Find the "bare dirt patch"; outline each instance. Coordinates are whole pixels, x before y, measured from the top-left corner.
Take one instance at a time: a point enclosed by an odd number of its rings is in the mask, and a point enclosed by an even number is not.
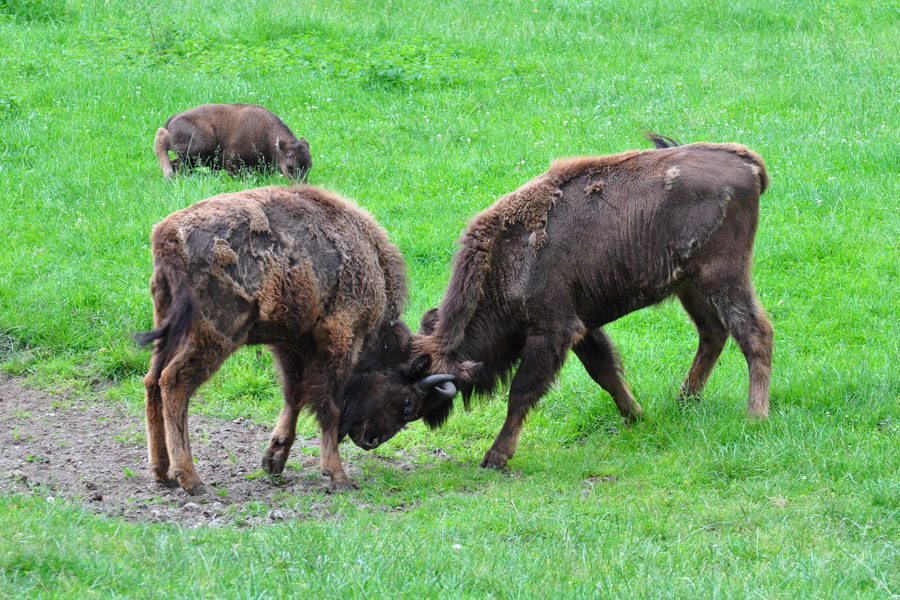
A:
[[[124,406],[53,395],[23,387],[16,379],[0,375],[0,493],[30,492],[46,495],[49,501],[65,500],[99,513],[135,521],[174,522],[190,527],[206,525],[246,525],[312,517],[323,518],[329,516],[328,480],[321,476],[313,449],[318,447],[318,437],[296,441],[283,477],[277,479],[264,475],[260,467],[261,456],[270,434],[270,427],[247,420],[228,421],[190,415],[189,423],[192,448],[198,470],[208,490],[201,498],[189,497],[183,490],[160,487],[149,477],[143,419],[127,412]],[[359,465],[383,464],[408,471],[413,466],[404,460],[366,454],[344,443],[341,448],[347,475],[358,482],[363,479]]]

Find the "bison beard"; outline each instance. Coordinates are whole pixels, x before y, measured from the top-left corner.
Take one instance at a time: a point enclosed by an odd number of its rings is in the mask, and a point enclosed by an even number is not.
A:
[[[340,460],[337,443],[346,434],[366,450],[383,441],[376,429],[389,437],[433,403],[456,395],[452,375],[427,375],[431,359],[411,356],[411,330],[398,319],[407,298],[405,262],[382,228],[366,212],[334,194],[311,187],[283,188],[275,186],[216,196],[170,215],[153,229],[154,274],[151,281],[155,329],[136,336],[141,343],[156,342],[149,371],[145,378],[148,452],[151,472],[159,483],[169,486],[180,485],[191,494],[204,493],[203,485],[193,465],[187,426],[187,410],[190,397],[236,349],[246,344],[268,344],[282,375],[284,407],[263,458],[263,468],[271,474],[281,473],[294,440],[299,409],[309,407],[321,426],[320,467],[335,489],[351,487]],[[375,402],[382,412],[373,415],[365,401]]]
[[[618,356],[602,325],[675,294],[697,327],[699,342],[695,358],[682,385],[678,399],[699,396],[730,334],[737,340],[749,366],[748,416],[763,419],[768,415],[773,332],[753,289],[750,273],[760,198],[769,182],[762,158],[741,145],[701,143],[679,146],[671,138],[649,134],[657,149],[554,161],[549,171],[504,197],[475,217],[462,235],[442,305],[424,314],[413,351],[431,357],[432,369],[455,375],[467,407],[472,394],[489,394],[516,369],[510,384],[507,417],[499,434],[480,465],[502,469],[514,454],[524,418],[555,378],[571,348],[594,380],[611,395],[621,415],[631,423],[644,414],[622,377]],[[422,416],[429,426],[440,426],[451,412],[452,399],[435,405]]]

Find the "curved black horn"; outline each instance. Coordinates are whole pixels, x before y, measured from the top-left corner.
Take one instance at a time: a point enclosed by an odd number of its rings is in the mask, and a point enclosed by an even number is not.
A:
[[[453,382],[457,378],[453,375],[447,374],[432,374],[420,379],[416,384],[417,389],[423,392],[427,392],[433,387],[446,382]],[[453,386],[455,396],[455,385],[454,388]]]
[[[445,399],[451,399],[455,397],[457,393],[457,389],[452,381],[447,381],[443,383],[433,387],[434,391],[438,393],[437,394]]]

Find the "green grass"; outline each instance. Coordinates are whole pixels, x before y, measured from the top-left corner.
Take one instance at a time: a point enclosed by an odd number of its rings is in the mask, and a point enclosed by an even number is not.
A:
[[[696,336],[676,303],[631,315],[609,327],[648,421],[625,431],[613,405],[573,359],[529,420],[509,474],[486,473],[475,466],[503,422],[503,398],[454,414],[447,427],[433,433],[418,424],[376,452],[408,450],[421,459],[413,472],[376,469],[356,493],[323,499],[331,516],[251,529],[184,530],[162,525],[130,525],[37,497],[0,496],[0,595],[30,597],[266,597],[291,595],[311,597],[887,597],[900,594],[900,247],[900,154],[896,140],[900,113],[900,5],[896,2],[483,1],[191,2],[0,0],[0,356],[4,371],[29,375],[32,385],[69,388],[126,402],[138,414],[148,353],[133,346],[129,333],[151,325],[149,230],[166,214],[213,194],[283,181],[276,176],[200,175],[165,183],[152,151],[153,132],[169,115],[207,101],[246,101],[264,104],[310,141],[315,165],[310,181],[357,200],[378,218],[407,257],[411,282],[408,323],[440,301],[457,235],[470,215],[544,170],[558,156],[609,153],[646,145],[639,133],[649,129],[680,139],[743,142],[764,156],[773,182],[762,203],[753,277],[776,330],[771,419],[760,427],[745,424],[746,363],[730,342],[699,406],[679,412],[672,401],[695,348]],[[209,414],[273,421],[281,402],[271,359],[240,351],[201,392],[192,409]],[[451,454],[449,462],[428,458],[437,446]],[[301,434],[313,435],[316,427],[305,419]]]

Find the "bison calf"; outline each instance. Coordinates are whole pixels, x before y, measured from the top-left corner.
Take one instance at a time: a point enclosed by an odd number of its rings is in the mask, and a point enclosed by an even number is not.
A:
[[[612,396],[620,413],[631,422],[644,414],[620,374],[619,361],[602,325],[675,294],[697,327],[700,343],[679,395],[700,394],[730,333],[737,340],[749,367],[748,415],[764,419],[768,413],[773,331],[756,297],[750,274],[760,197],[770,182],[761,157],[738,144],[696,143],[679,147],[666,138],[650,136],[659,149],[554,161],[549,170],[501,199],[475,217],[463,233],[441,306],[423,315],[421,330],[412,345],[440,372],[454,374],[466,404],[473,393],[488,394],[516,369],[510,385],[507,418],[481,466],[502,468],[513,455],[526,414],[549,388],[571,349],[592,378]],[[450,399],[422,413],[429,426],[442,425],[453,406]]]
[[[281,474],[294,439],[299,409],[306,406],[314,412],[322,431],[320,459],[322,472],[330,477],[332,487],[345,488],[352,485],[343,471],[337,445],[346,433],[362,448],[373,448],[408,421],[418,418],[425,408],[456,393],[449,375],[425,375],[431,361],[426,357],[411,358],[411,330],[398,319],[407,298],[405,264],[400,253],[373,218],[352,203],[319,188],[273,186],[212,197],[170,215],[154,228],[152,236],[154,271],[151,281],[155,330],[138,335],[142,343],[156,342],[145,384],[147,440],[151,474],[163,485],[180,485],[192,495],[204,492],[192,461],[187,424],[188,399],[236,349],[246,344],[267,344],[283,377],[284,407],[263,458],[264,471]],[[363,401],[373,406],[392,405],[397,411],[369,412]]]
[[[278,168],[288,179],[303,180],[312,166],[309,144],[305,138],[298,139],[280,118],[262,106],[238,103],[234,104],[210,104],[202,105],[174,115],[155,133],[154,150],[166,178],[171,178],[177,170],[187,171],[196,166],[204,165],[234,173],[243,168]],[[174,151],[177,157],[174,161],[170,160],[169,150]]]

